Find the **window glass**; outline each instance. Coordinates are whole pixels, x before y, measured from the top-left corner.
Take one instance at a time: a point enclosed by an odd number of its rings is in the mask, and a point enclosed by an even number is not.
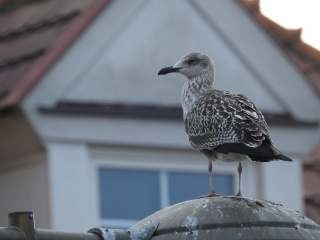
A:
[[[159,179],[158,172],[146,171],[120,170],[106,169],[99,169],[100,194],[101,216],[102,218],[127,219],[142,219],[160,209]]]
[[[169,204],[171,205],[198,197],[209,193],[209,178],[208,174],[200,173],[172,172],[168,171],[160,172],[156,171],[128,170],[100,168],[99,173],[100,197],[100,213],[103,227],[122,228],[128,228],[137,222],[150,215]],[[227,195],[234,194],[233,189],[233,174],[213,174],[213,182],[215,191],[220,194]]]
[[[199,197],[199,196],[208,194],[210,189],[209,178],[209,174],[187,173],[169,172],[169,194],[170,204],[173,204],[192,199]],[[226,195],[233,195],[233,179],[232,175],[224,174],[213,174],[213,186],[216,193]]]

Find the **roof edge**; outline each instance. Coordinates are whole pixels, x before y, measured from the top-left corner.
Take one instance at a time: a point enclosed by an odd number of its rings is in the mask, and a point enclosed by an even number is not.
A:
[[[11,91],[9,95],[4,98],[0,103],[0,109],[10,108],[12,106],[17,105],[40,80],[50,68],[64,53],[72,44],[84,31],[92,22],[99,14],[112,0],[97,0],[88,7],[89,8],[79,15],[77,21],[70,25],[68,31],[60,37],[48,51],[41,59],[37,61],[33,68],[29,71],[25,77],[24,81],[22,81]]]
[[[39,106],[37,110],[44,114],[80,115],[108,117],[120,117],[131,118],[146,119],[169,120],[177,120],[181,121],[183,118],[183,112],[181,106],[171,106],[149,105],[136,104],[116,103],[87,102],[65,101],[59,101],[53,106]],[[273,125],[280,125],[286,127],[316,127],[320,124],[316,121],[304,120],[295,118],[289,114],[285,113],[281,114],[268,112],[263,112],[265,118],[268,124]]]

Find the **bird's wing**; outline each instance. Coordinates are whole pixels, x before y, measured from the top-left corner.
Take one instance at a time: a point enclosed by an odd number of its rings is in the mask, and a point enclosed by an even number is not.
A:
[[[185,117],[185,128],[188,135],[191,145],[197,149],[213,149],[224,144],[235,143],[245,144],[245,146],[254,148],[260,146],[266,138],[271,141],[267,125],[262,114],[258,109],[253,102],[249,100],[246,96],[239,94],[232,94],[227,91],[216,90],[212,90],[196,101],[191,110]]]

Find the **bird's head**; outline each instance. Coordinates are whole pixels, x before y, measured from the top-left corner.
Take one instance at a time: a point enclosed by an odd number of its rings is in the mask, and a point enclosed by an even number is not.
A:
[[[168,67],[161,69],[158,73],[158,75],[162,75],[173,72],[177,72],[180,73],[188,78],[193,78],[203,74],[210,73],[214,74],[214,66],[213,62],[210,57],[202,53],[198,52],[192,52],[182,57],[177,63],[170,67]]]

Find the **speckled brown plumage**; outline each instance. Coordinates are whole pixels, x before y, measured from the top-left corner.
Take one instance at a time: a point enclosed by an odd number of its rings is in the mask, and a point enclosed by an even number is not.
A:
[[[262,114],[257,108],[254,103],[243,95],[239,94],[232,94],[226,91],[212,89],[206,92],[194,102],[193,106],[184,119],[185,125],[185,129],[188,135],[191,145],[210,158],[210,150],[219,152],[225,154],[229,152],[233,152],[248,155],[253,161],[270,161],[277,157],[282,158],[281,153],[273,146],[267,125]]]

